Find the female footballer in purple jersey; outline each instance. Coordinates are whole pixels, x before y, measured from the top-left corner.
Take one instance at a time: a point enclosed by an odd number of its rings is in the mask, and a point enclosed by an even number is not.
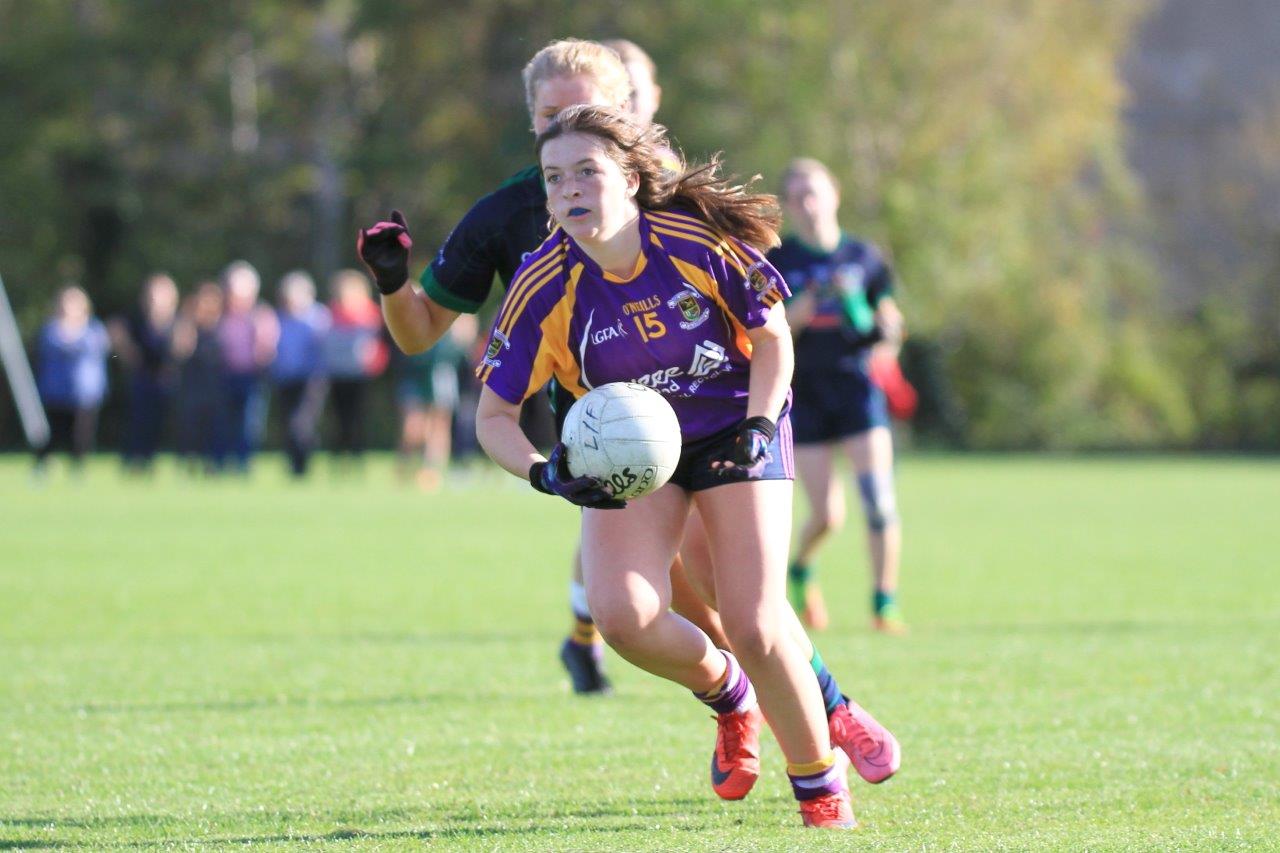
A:
[[[360,254],[373,271],[383,294],[383,310],[397,343],[409,353],[428,347],[463,311],[475,311],[487,296],[495,273],[510,286],[522,254],[533,252],[547,235],[547,197],[536,169],[528,171],[477,203],[456,228],[422,276],[423,291],[407,286],[410,240],[402,219],[377,225],[360,233]],[[631,84],[633,98],[653,80],[624,79],[639,54],[634,44],[621,53],[629,68],[623,69],[612,54],[593,43],[570,39],[548,44],[527,64],[523,77],[534,131],[544,130],[560,109],[577,103],[610,104],[625,101],[627,83]],[[788,612],[796,641],[801,642],[824,697],[832,740],[849,757],[861,777],[873,784],[887,779],[899,768],[899,746],[891,734],[855,702],[847,698],[794,617]],[[576,693],[597,693],[609,689],[601,665],[602,642],[589,613],[579,568],[570,592],[575,618],[574,634],[561,645],[561,659],[570,673]],[[672,566],[672,609],[703,629],[719,647],[728,648],[716,615],[702,600],[715,604],[709,557],[702,559],[701,597],[691,589],[678,560]],[[717,745],[748,756],[758,755],[760,715],[728,715],[719,721]],[[692,512],[688,527],[697,554],[707,551],[697,512]],[[716,785],[717,792],[741,795],[742,790]]]
[[[395,341],[408,354],[420,353],[434,344],[462,312],[476,313],[486,300],[496,275],[509,285],[522,260],[542,243],[549,231],[545,192],[536,167],[524,171],[478,202],[458,224],[421,276],[422,290],[408,286],[408,251],[412,244],[403,219],[393,212],[392,219],[360,232],[359,252],[378,280],[385,319]],[[522,72],[533,133],[542,132],[563,108],[580,104],[623,106],[641,90],[651,91],[638,82],[614,51],[592,41],[565,39],[551,43],[536,53]],[[560,658],[569,674],[575,694],[607,694],[611,688],[603,668],[603,643],[588,610],[576,556],[569,594],[574,629],[561,645]],[[724,645],[717,616],[691,588],[676,564],[673,606]]]
[[[589,605],[608,643],[635,665],[686,686],[721,716],[755,714],[756,696],[788,761],[788,771],[805,825],[834,828],[856,827],[845,783],[833,753],[821,696],[805,657],[786,626],[785,574],[790,525],[792,473],[788,401],[793,349],[781,302],[787,287],[759,250],[776,244],[777,209],[771,196],[752,195],[717,178],[714,164],[673,176],[661,166],[662,128],[642,128],[617,109],[578,106],[564,111],[536,141],[550,209],[560,228],[524,263],[497,317],[479,375],[484,383],[476,430],[484,450],[503,468],[582,507],[582,558]],[[519,405],[553,376],[576,396],[607,381],[638,380],[667,396],[680,420],[685,446],[670,484],[628,505],[611,497],[597,480],[569,476],[562,444],[546,460],[519,427]],[[697,505],[715,558],[717,599],[726,633],[738,657],[719,650],[698,627],[670,611],[670,571],[691,505]],[[713,758],[713,780],[729,797],[735,787],[750,788],[759,773],[758,760],[719,746]]]

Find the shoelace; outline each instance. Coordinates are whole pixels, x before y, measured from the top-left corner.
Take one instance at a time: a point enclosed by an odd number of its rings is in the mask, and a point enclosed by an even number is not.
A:
[[[723,737],[722,742],[724,749],[724,759],[729,760],[736,756],[748,728],[747,714],[731,712],[723,715],[718,715],[717,720]]]
[[[847,710],[848,717],[841,715],[838,724],[842,733],[847,732],[851,734],[861,755],[869,757],[876,751],[878,744],[876,740],[865,726],[861,725],[853,715],[851,710]]]
[[[842,800],[837,795],[827,795],[808,802],[809,807],[807,811],[810,816],[816,816],[824,821],[833,820],[843,820],[844,818],[841,813]]]

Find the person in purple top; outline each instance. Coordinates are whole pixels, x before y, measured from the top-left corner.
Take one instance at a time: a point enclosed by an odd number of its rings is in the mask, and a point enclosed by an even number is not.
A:
[[[271,376],[278,405],[278,413],[291,473],[295,477],[303,477],[307,473],[310,456],[316,445],[318,428],[327,392],[327,381],[324,358],[324,342],[331,325],[330,311],[316,300],[316,287],[310,275],[297,269],[286,274],[280,281],[278,318],[279,332],[275,358],[271,366]]]
[[[843,773],[833,752],[821,693],[799,644],[789,631],[784,584],[791,515],[792,473],[788,402],[793,352],[783,307],[787,285],[760,252],[777,243],[778,210],[773,196],[753,195],[718,178],[716,163],[672,174],[661,162],[666,133],[658,126],[643,128],[618,109],[584,106],[564,110],[536,141],[551,214],[559,226],[521,266],[499,311],[478,376],[484,384],[477,414],[477,437],[494,462],[543,491],[582,506],[582,558],[588,603],[605,640],[632,664],[685,686],[718,713],[719,736],[712,764],[713,785],[723,798],[743,797],[759,775],[758,745],[740,742],[763,710],[788,762],[788,772],[806,826],[855,827]],[[630,504],[614,499],[600,481],[568,474],[563,444],[544,459],[519,428],[519,406],[552,376],[576,398],[600,383],[639,381],[667,396],[679,418],[685,447],[669,484]],[[734,654],[719,650],[697,626],[669,610],[671,566],[691,505],[698,508],[714,554],[718,608]]]
[[[99,410],[107,391],[106,359],[110,349],[110,341],[104,325],[93,316],[91,303],[85,291],[76,285],[63,287],[57,296],[53,315],[40,329],[37,346],[37,384],[50,426],[50,440],[36,450],[36,475],[43,475],[50,452],[58,448],[66,449],[76,472],[81,468],[85,454],[92,449]]]
[[[259,442],[265,417],[266,395],[263,383],[264,373],[273,360],[279,331],[275,313],[266,305],[259,302],[260,278],[256,269],[245,260],[231,262],[223,273],[223,283],[226,293],[225,310],[218,327],[218,339],[223,362],[223,384],[228,410],[229,441],[233,465],[242,473],[247,471],[250,459]]]

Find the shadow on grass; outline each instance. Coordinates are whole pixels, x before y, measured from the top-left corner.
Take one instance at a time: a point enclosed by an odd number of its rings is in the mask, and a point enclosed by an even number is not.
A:
[[[155,832],[168,822],[178,831],[186,821],[179,817],[163,815],[125,815],[78,819],[26,817],[0,819],[0,826],[39,828],[54,832],[60,829],[87,830],[91,836],[82,840],[0,838],[0,849],[50,849],[57,848],[128,849],[180,846],[244,845],[291,842],[308,844],[348,840],[384,841],[412,839],[428,842],[433,841],[516,836],[567,831],[599,835],[652,829],[655,818],[661,818],[664,831],[705,832],[723,811],[719,802],[705,798],[681,797],[658,800],[586,804],[574,801],[542,806],[533,816],[524,811],[528,804],[522,804],[519,816],[487,815],[473,809],[457,811],[426,827],[377,830],[343,827],[325,832],[287,832],[189,837],[169,835],[159,838],[102,841],[91,837],[94,830],[111,830],[115,836],[133,826]],[[387,813],[382,819],[412,823],[412,817],[405,809]],[[260,812],[222,813],[216,817],[230,822],[242,816],[262,817]],[[378,814],[366,814],[357,819],[339,820],[354,823],[379,819]],[[298,815],[299,819],[313,819],[311,815]]]

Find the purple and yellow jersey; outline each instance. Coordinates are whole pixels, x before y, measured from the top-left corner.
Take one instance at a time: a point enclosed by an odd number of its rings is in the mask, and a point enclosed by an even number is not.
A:
[[[499,311],[477,376],[505,401],[516,405],[539,390],[552,376],[577,399],[594,387],[614,381],[636,381],[658,390],[673,404],[686,444],[730,427],[746,416],[751,346],[746,330],[764,325],[771,309],[790,293],[781,276],[756,249],[721,233],[699,218],[680,211],[642,211],[639,221],[642,249],[635,271],[624,280],[605,272],[558,228],[520,268]]]

